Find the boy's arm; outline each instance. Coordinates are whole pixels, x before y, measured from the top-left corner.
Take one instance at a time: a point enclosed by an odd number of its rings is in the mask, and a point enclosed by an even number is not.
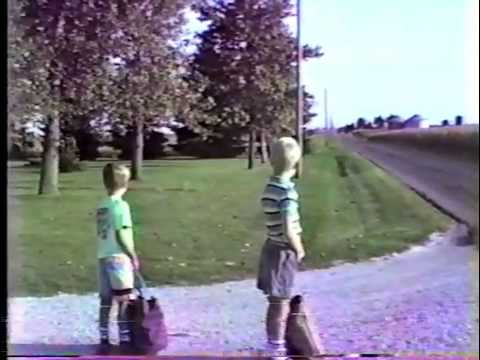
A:
[[[283,223],[283,231],[288,241],[291,245],[297,254],[298,259],[302,260],[305,255],[305,251],[303,245],[301,237],[299,233],[299,225],[298,204],[296,198],[287,197],[283,201],[282,199],[281,208]]]
[[[127,227],[123,228],[115,231],[116,236],[116,240],[122,250],[129,258],[133,260],[133,259],[137,258],[137,256],[133,245],[133,241],[131,241],[131,228]]]
[[[115,215],[115,234],[116,240],[118,244],[122,250],[131,260],[134,264],[136,268],[138,264],[138,258],[134,246],[132,230],[132,223],[131,218],[130,209],[127,203],[123,202],[119,207]]]
[[[298,260],[302,260],[305,256],[305,252],[302,241],[301,237],[297,232],[297,227],[286,217],[284,221],[284,233],[287,239],[297,254]]]

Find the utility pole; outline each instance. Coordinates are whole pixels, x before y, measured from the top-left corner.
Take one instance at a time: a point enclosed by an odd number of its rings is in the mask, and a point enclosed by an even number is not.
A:
[[[328,97],[327,90],[325,87],[324,92],[324,112],[325,126],[325,130],[328,130],[329,126],[328,109]]]
[[[303,50],[301,42],[301,0],[297,0],[296,4],[297,16],[297,73],[297,95],[296,134],[297,140],[301,150],[301,157],[298,163],[297,168],[296,177],[300,178],[303,172],[303,153],[304,149],[303,138],[303,90],[301,72],[301,65],[303,58]]]

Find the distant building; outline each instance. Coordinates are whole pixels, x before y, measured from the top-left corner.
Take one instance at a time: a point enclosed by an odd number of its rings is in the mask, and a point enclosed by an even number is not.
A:
[[[422,124],[422,123],[424,120],[421,116],[416,114],[408,119],[403,123],[403,128],[421,128]]]
[[[387,128],[390,130],[402,129],[403,128],[404,120],[399,116],[395,115],[391,115],[385,119],[386,125],[387,123]]]

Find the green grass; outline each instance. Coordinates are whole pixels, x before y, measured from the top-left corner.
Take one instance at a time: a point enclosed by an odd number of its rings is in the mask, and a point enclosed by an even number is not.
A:
[[[166,160],[146,162],[143,183],[133,183],[126,197],[132,208],[137,246],[147,281],[154,285],[177,284],[200,284],[244,278],[255,274],[260,249],[264,240],[263,216],[259,204],[259,198],[270,170],[268,166],[261,166],[251,171],[245,170],[245,160]],[[364,160],[345,152],[333,143],[323,141],[315,144],[316,152],[306,158],[305,172],[298,186],[302,201],[301,206],[307,255],[307,266],[313,268],[326,267],[335,260],[358,260],[404,249],[413,243],[421,241],[431,232],[445,228],[450,221],[394,179]],[[59,292],[71,293],[96,291],[95,227],[94,208],[104,195],[100,179],[102,163],[90,163],[87,171],[61,175],[61,197],[40,197],[35,194],[38,178],[38,169],[24,168],[16,170],[10,186],[19,205],[16,228],[10,230],[9,245],[10,296],[49,295]],[[347,176],[343,177],[339,174],[338,162],[342,163]]]

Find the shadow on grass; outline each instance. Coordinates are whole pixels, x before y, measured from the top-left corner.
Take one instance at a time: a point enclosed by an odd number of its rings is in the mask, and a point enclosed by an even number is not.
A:
[[[135,187],[137,186],[133,186],[129,187],[129,192],[147,191],[148,192],[195,192],[199,191],[197,189],[183,188],[171,188],[151,187],[143,186]]]
[[[178,163],[185,161],[183,160],[178,160],[176,161],[180,161],[176,163],[162,163],[154,164],[144,163],[141,168],[163,168],[167,167],[170,168],[175,167],[182,168],[186,168],[191,167],[185,164],[180,164]],[[88,165],[88,169],[103,169],[103,168],[107,162],[103,162],[101,163],[89,163]],[[163,162],[165,161],[166,162],[168,160],[158,160],[162,162]]]
[[[60,191],[67,190],[77,190],[94,191],[101,191],[105,190],[101,187],[97,186],[60,186],[59,189]]]
[[[30,166],[23,166],[21,167],[17,167],[8,169],[8,172],[16,176],[18,174],[40,174],[40,167]]]
[[[35,188],[33,186],[21,185],[15,185],[10,188],[13,190],[34,190]]]

